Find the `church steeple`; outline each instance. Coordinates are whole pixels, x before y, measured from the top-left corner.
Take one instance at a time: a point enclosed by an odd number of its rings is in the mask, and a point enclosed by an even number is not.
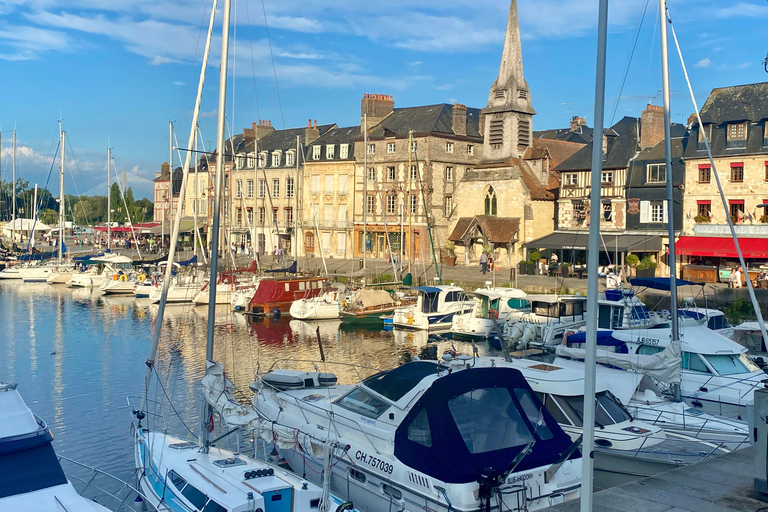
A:
[[[531,104],[529,87],[524,77],[517,7],[517,0],[511,0],[504,45],[498,77],[491,87],[487,106],[483,110],[484,128],[484,144],[483,161],[497,161],[522,157],[527,148],[531,146],[532,130],[531,121],[535,111]]]

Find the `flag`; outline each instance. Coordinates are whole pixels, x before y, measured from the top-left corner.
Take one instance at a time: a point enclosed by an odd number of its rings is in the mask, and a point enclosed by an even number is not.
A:
[[[214,428],[214,421],[213,412],[211,411],[209,415],[209,416],[206,427],[208,432],[209,433],[213,432]]]

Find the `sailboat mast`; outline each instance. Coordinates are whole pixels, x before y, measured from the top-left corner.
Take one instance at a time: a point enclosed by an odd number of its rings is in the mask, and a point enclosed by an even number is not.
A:
[[[107,253],[111,252],[111,188],[110,184],[111,178],[110,168],[111,156],[111,149],[109,141],[108,144],[107,167]]]
[[[214,198],[212,250],[210,268],[208,321],[207,328],[206,365],[212,364],[213,356],[213,340],[215,324],[216,280],[218,264],[221,194],[224,169],[225,115],[228,57],[230,8],[231,0],[225,0],[224,5],[222,25],[222,41],[219,92],[216,165]],[[204,427],[202,434],[202,453],[208,453],[209,431]],[[204,419],[213,413],[210,404],[206,404]]]
[[[14,128],[12,136],[12,240],[11,244],[12,251],[15,244],[16,210],[17,212],[16,203],[16,152],[17,148],[16,131]]]
[[[168,211],[171,215],[170,219],[172,223],[173,220],[173,185],[174,187],[173,178],[173,122],[169,122],[169,172],[170,182],[169,205]]]
[[[299,190],[299,185],[301,182],[299,177],[300,169],[300,165],[299,158],[301,149],[300,140],[300,136],[297,136],[296,143],[296,176],[293,193],[294,193],[296,206],[292,221],[293,221],[294,241],[295,241],[294,250],[294,261],[298,260],[299,233],[298,228],[298,224],[300,208],[299,197],[300,197]]]
[[[678,306],[676,276],[676,256],[675,243],[674,206],[672,164],[671,149],[671,126],[668,48],[666,4],[666,0],[659,0],[660,31],[663,96],[664,133],[665,137],[665,153],[666,183],[669,249],[668,264],[670,271],[670,294],[671,326],[672,342],[679,342],[679,321],[677,311]],[[673,384],[674,401],[680,401],[680,384]]]
[[[367,112],[364,116],[364,124],[363,128],[364,132],[364,154],[363,191],[364,189],[363,198],[363,238],[362,242],[363,260],[363,281],[365,279],[367,244],[367,206],[368,200],[367,189],[368,175],[367,158],[368,150],[367,127]]]
[[[408,214],[408,273],[410,274],[412,270],[412,260],[414,252],[413,243],[412,214],[411,200],[412,176],[412,150],[413,146],[412,131],[410,129],[408,136],[408,170],[407,168],[408,176],[408,184],[406,198],[406,206]]]
[[[193,255],[197,256],[198,232],[197,216],[198,204],[197,194],[198,192],[198,162],[197,143],[196,128],[195,126],[194,145],[194,156],[195,160],[194,162],[195,178],[193,192],[193,206],[194,224],[193,247]]]
[[[588,272],[587,311],[593,312],[587,316],[583,433],[582,468],[582,476],[580,510],[584,512],[591,512],[593,503],[594,444],[595,430],[596,353],[597,343],[597,336],[598,284],[598,274],[601,208],[602,140],[604,132],[605,86],[608,11],[608,0],[600,0],[599,9],[594,117],[594,134],[592,146],[589,246],[588,255]]]
[[[62,130],[60,134],[61,152],[60,184],[59,205],[59,223],[58,252],[58,263],[61,264],[63,259],[64,237],[64,220],[65,212],[64,189],[65,150],[66,132]]]

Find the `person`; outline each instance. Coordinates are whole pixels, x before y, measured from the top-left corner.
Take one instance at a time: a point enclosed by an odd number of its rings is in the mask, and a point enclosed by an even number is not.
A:
[[[494,259],[492,255],[488,257],[487,263],[487,267],[492,273],[495,269],[494,268]]]
[[[283,263],[284,259],[284,255],[282,247],[281,247],[279,248],[278,249],[278,263]]]
[[[485,275],[487,270],[488,256],[483,252],[480,257],[480,265],[482,274]]]
[[[274,246],[272,261],[273,265],[276,262],[278,253],[278,249],[277,246]]]
[[[398,255],[397,253],[393,253],[393,262],[395,270],[398,270],[399,272],[398,259]]]
[[[240,254],[243,255],[245,254],[245,245],[244,241],[241,241],[240,246]]]
[[[729,282],[733,288],[742,288],[741,269],[741,265],[737,265],[731,273],[729,280]]]

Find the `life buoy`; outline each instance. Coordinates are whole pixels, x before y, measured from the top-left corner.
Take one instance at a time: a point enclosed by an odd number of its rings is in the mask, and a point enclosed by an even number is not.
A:
[[[567,346],[567,339],[570,335],[575,334],[575,332],[570,330],[564,333],[562,344],[565,346]]]
[[[138,281],[139,283],[143,283],[145,281],[146,277],[144,274],[140,274],[138,277]]]
[[[123,281],[127,281],[127,276],[125,275],[120,275],[119,280],[125,282]]]
[[[498,314],[500,313],[496,310],[491,309],[489,312],[489,319],[496,320],[494,319],[498,319]]]

